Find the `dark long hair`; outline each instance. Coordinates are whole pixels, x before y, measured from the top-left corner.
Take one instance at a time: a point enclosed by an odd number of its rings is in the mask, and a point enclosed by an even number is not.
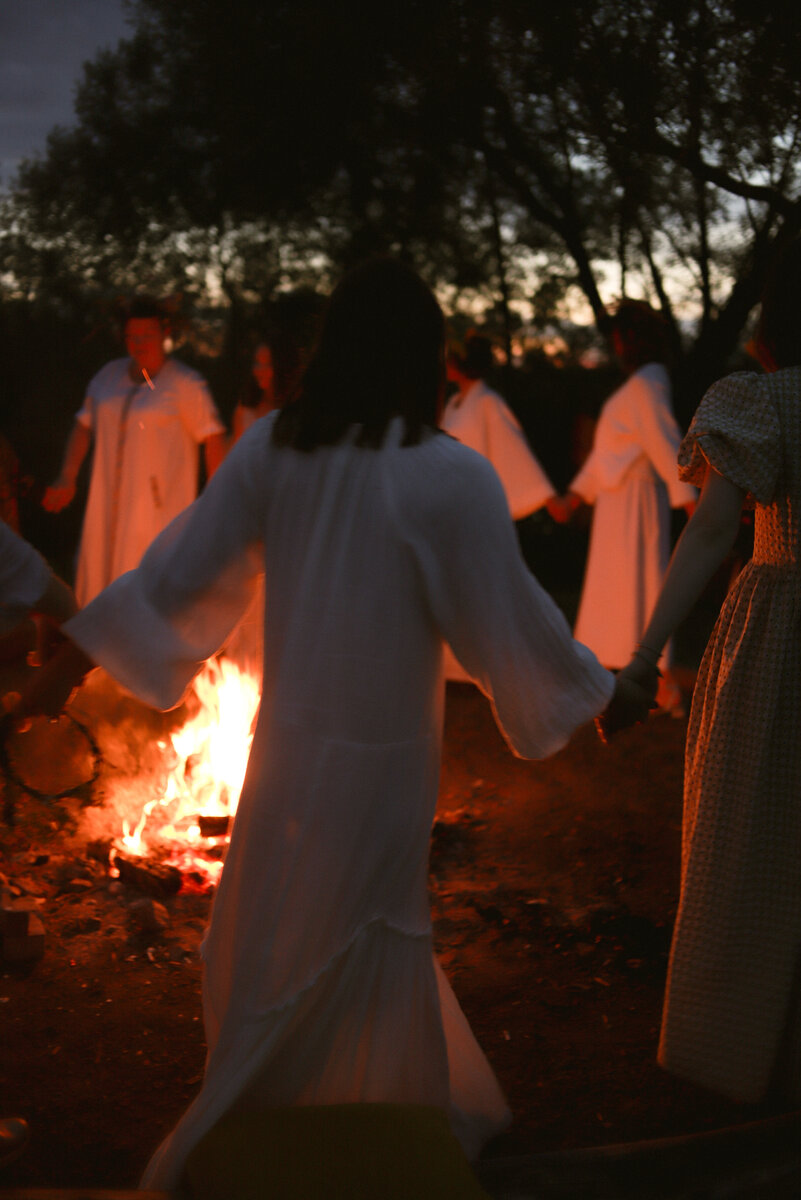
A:
[[[392,258],[369,260],[346,275],[330,297],[317,348],[304,375],[298,397],[278,414],[272,431],[275,444],[305,451],[339,442],[351,427],[357,427],[355,443],[363,447],[379,447],[392,417],[401,416],[405,423],[404,445],[417,444],[426,428],[436,428],[444,381],[443,361],[444,317],[430,289],[411,268]]]
[[[665,318],[645,301],[622,298],[611,318],[611,329],[619,336],[621,343],[618,357],[624,369],[632,372],[651,362],[668,364],[670,359],[669,328]]]
[[[767,370],[801,365],[801,239],[795,238],[774,262],[763,291],[761,307],[756,334],[756,343],[760,360]]]
[[[492,369],[494,362],[491,339],[475,331],[471,331],[466,336],[462,351],[453,345],[449,350],[447,357],[466,378],[474,380],[485,378]]]

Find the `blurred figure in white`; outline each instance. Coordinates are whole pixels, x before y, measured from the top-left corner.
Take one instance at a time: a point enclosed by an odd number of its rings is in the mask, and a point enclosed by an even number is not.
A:
[[[485,377],[493,367],[492,344],[484,335],[473,332],[466,337],[463,349],[451,345],[446,358],[447,379],[458,388],[445,405],[440,424],[442,429],[489,460],[500,477],[513,521],[521,520],[546,505],[550,509],[557,499],[556,490],[530,447],[519,421],[501,396],[486,384]],[[448,647],[444,660],[445,678],[457,682],[473,682]],[[560,519],[562,510],[556,509],[553,515]]]
[[[225,454],[225,430],[205,381],[197,372],[167,355],[165,344],[169,331],[166,315],[160,303],[141,296],[132,302],[125,317],[124,336],[128,356],[107,363],[91,381],[67,443],[59,476],[46,491],[42,501],[44,509],[57,514],[74,499],[79,471],[93,443],[94,451],[88,497],[78,558],[75,589],[80,605],[87,603],[111,581],[137,565],[152,539],[196,497],[198,484],[198,446],[204,445],[206,473],[210,478]]]
[[[457,391],[446,404],[440,423],[443,430],[489,459],[501,479],[513,520],[519,520],[550,503],[556,496],[556,490],[531,449],[519,421],[500,395],[486,384],[485,377],[493,366],[492,346],[488,337],[472,332],[466,339],[463,351],[451,346],[446,359],[447,378],[456,385]]]
[[[656,600],[670,557],[670,507],[692,510],[698,492],[678,477],[677,454],[682,437],[672,409],[666,325],[660,315],[645,302],[622,300],[613,319],[612,338],[617,359],[629,378],[604,404],[596,428],[592,450],[572,482],[564,502],[563,520],[584,503],[594,506],[590,543],[580,604],[574,632],[576,639],[587,645],[606,666],[615,670],[627,664]],[[664,697],[669,707],[677,707],[682,697],[669,680]],[[666,650],[662,667],[669,665]]]

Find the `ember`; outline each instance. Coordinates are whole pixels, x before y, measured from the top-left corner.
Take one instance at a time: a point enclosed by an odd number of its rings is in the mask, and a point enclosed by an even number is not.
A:
[[[165,866],[175,868],[184,878],[184,886],[190,890],[209,890],[219,878],[231,818],[235,813],[245,773],[260,696],[258,681],[228,659],[210,660],[194,683],[197,711],[182,727],[157,745],[163,750],[166,776],[142,784],[138,796],[141,806],[136,820],[122,819],[122,834],[115,841],[111,856],[112,873],[119,874],[118,856],[123,856],[128,868],[134,858],[155,855]],[[125,787],[125,810],[131,811],[130,780]]]

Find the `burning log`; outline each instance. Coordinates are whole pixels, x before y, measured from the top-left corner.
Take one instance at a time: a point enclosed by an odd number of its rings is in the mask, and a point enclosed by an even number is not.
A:
[[[114,859],[114,866],[118,869],[121,881],[137,888],[143,893],[158,898],[175,894],[180,890],[183,880],[182,873],[176,867],[143,858],[128,856],[118,852]]]
[[[198,824],[201,836],[205,838],[219,837],[226,836],[229,830],[230,818],[228,814],[222,815],[201,815],[198,816]]]

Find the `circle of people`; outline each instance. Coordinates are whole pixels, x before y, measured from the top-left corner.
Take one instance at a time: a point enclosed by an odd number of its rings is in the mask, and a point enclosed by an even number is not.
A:
[[[683,440],[673,415],[661,320],[643,303],[621,303],[612,321],[614,348],[627,377],[601,410],[592,450],[564,496],[556,493],[508,405],[487,384],[492,346],[478,335],[445,354],[445,321],[433,295],[417,274],[392,259],[367,263],[343,279],[330,298],[318,343],[289,403],[277,393],[269,346],[258,346],[253,363],[254,396],[235,413],[231,448],[203,378],[165,353],[165,321],[159,309],[133,306],[125,326],[127,356],[106,365],[92,380],[44,507],[55,514],[71,501],[90,445],[94,451],[76,578],[78,608],[35,550],[2,526],[2,616],[6,626],[31,609],[60,624],[65,638],[22,696],[17,715],[56,714],[95,664],[147,704],[166,709],[179,703],[204,661],[223,647],[255,602],[264,660],[262,707],[233,833],[203,950],[207,1064],[202,1090],[151,1160],[142,1186],[170,1189],[199,1169],[214,1170],[215,1130],[239,1120],[275,1150],[286,1137],[285,1115],[340,1110],[359,1127],[368,1106],[386,1106],[409,1155],[422,1119],[430,1137],[414,1193],[425,1197],[425,1174],[437,1160],[456,1172],[511,1120],[505,1098],[433,953],[426,885],[429,834],[438,795],[444,648],[450,677],[471,679],[486,693],[512,753],[536,759],[552,754],[593,718],[605,738],[647,717],[666,669],[669,641],[732,548],[746,499],[755,507],[755,550],[726,597],[697,676],[687,737],[681,886],[657,1056],[667,1070],[738,1101],[798,1103],[801,1087],[799,739],[792,732],[801,703],[798,507],[801,503],[801,243],[778,260],[762,304],[757,344],[763,370],[728,375],[707,391]],[[575,631],[522,561],[512,522],[542,507],[563,523],[583,504],[594,506],[585,579]],[[669,561],[669,507],[691,513]],[[209,482],[195,500],[198,446],[204,447]],[[445,403],[445,372],[456,390]]]

